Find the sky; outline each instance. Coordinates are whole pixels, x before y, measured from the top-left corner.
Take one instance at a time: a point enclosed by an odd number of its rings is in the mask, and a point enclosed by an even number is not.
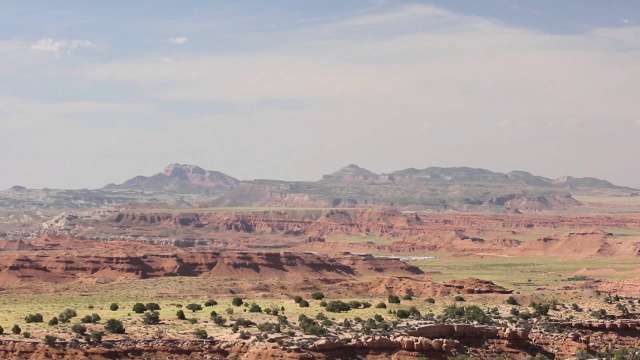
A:
[[[316,180],[352,162],[377,173],[433,166],[468,166],[504,172],[522,170],[552,178],[566,175],[598,177],[626,186],[640,186],[640,2],[633,0],[495,0],[399,1],[367,0],[181,1],[171,0],[54,1],[6,0],[0,15],[0,190],[16,185],[32,188],[98,188],[139,175],[153,175],[171,163],[193,164],[243,179]]]

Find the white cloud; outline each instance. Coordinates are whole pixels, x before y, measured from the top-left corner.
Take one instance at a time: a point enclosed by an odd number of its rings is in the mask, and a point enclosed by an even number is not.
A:
[[[619,22],[626,25],[631,24],[634,22],[630,20],[625,18],[621,18],[620,17]]]
[[[32,50],[53,52],[70,51],[80,48],[84,48],[93,47],[94,45],[91,41],[87,40],[68,40],[64,39],[56,41],[51,38],[44,38],[31,45]]]
[[[173,37],[168,39],[167,40],[167,41],[173,44],[181,45],[186,43],[188,40],[188,38],[186,37]]]

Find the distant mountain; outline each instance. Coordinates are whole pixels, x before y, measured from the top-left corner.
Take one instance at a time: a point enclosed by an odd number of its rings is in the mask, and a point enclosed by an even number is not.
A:
[[[101,189],[91,190],[59,190],[51,189],[33,190],[18,186],[0,192],[0,209],[70,209],[93,208],[135,203],[154,204],[166,204],[177,206],[312,207],[392,207],[409,211],[505,212],[514,213],[546,211],[562,209],[567,211],[583,205],[572,195],[621,196],[637,196],[640,190],[615,185],[605,180],[567,176],[556,179],[550,179],[523,171],[504,173],[469,167],[431,167],[423,169],[410,168],[386,174],[377,174],[352,163],[316,181],[297,181],[265,180],[241,181],[218,171],[206,170],[195,165],[171,164],[160,173],[150,176],[136,176],[120,184],[110,184]]]
[[[103,190],[117,191],[130,190],[184,192],[189,193],[206,191],[213,192],[224,192],[235,187],[239,184],[239,180],[217,171],[205,170],[198,166],[182,164],[171,164],[165,168],[163,172],[148,177],[144,176],[137,176],[119,185],[111,184],[104,187]]]
[[[345,167],[344,167],[329,175],[323,175],[322,181],[345,182],[362,182],[375,181],[381,176],[368,170],[353,164],[351,164]]]
[[[607,181],[594,178],[577,178],[569,176],[561,177],[557,179],[551,179],[539,176],[523,171],[514,171],[507,173],[494,172],[484,169],[479,168],[459,167],[443,168],[439,167],[430,167],[420,170],[412,168],[394,172],[386,175],[386,178],[391,182],[398,184],[417,184],[440,185],[448,185],[456,183],[463,184],[479,184],[484,183],[522,186],[524,185],[534,187],[549,189],[619,189],[630,190],[632,188],[617,186]]]

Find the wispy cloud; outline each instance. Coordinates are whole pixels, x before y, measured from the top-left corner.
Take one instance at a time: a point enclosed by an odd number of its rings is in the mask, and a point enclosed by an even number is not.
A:
[[[167,41],[173,44],[181,45],[186,43],[188,40],[188,38],[186,37],[172,37],[168,39],[167,40]]]
[[[57,41],[52,38],[44,38],[31,45],[30,50],[55,52],[55,53],[75,50],[81,48],[85,48],[94,47],[94,45],[91,41],[87,40],[70,40],[62,39]]]
[[[626,18],[621,18],[620,17],[619,22],[625,25],[628,25],[633,23],[634,22]]]

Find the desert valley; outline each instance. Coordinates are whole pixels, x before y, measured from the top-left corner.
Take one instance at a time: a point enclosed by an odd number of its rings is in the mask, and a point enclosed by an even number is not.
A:
[[[138,357],[149,359],[411,359],[478,358],[543,359],[638,356],[640,327],[640,191],[601,180],[569,177],[551,180],[520,171],[505,174],[470,168],[410,169],[380,176],[352,164],[316,182],[239,181],[227,175],[190,165],[173,164],[153,177],[138,176],[122,184],[95,190],[32,190],[17,186],[0,193],[0,280],[1,327],[0,352],[3,358],[31,359],[58,358],[108,359]]]

